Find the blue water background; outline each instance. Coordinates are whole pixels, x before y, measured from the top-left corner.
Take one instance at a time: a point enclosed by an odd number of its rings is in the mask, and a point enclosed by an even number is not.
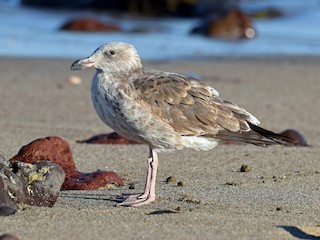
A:
[[[205,57],[257,57],[280,56],[320,56],[320,0],[247,0],[241,1],[241,6],[246,9],[262,7],[276,7],[284,12],[284,16],[279,18],[254,20],[254,25],[257,31],[257,37],[250,40],[231,41],[208,38],[202,36],[190,35],[189,31],[198,23],[199,19],[185,19],[163,18],[159,19],[130,17],[130,16],[113,17],[105,12],[58,10],[22,7],[17,0],[0,0],[0,56],[41,57],[76,58],[87,56],[98,46],[106,42],[117,41],[129,42],[135,45],[144,60],[186,59],[193,59]],[[118,24],[129,31],[135,28],[150,29],[150,32],[140,33],[123,32],[119,33],[86,33],[59,31],[59,29],[66,21],[75,17],[83,17],[93,16],[106,21]]]

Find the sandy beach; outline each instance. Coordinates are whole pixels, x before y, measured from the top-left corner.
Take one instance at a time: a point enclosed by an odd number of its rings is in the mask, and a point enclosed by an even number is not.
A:
[[[93,191],[63,191],[53,208],[31,207],[7,217],[0,217],[0,233],[10,233],[24,240],[53,239],[238,239],[315,239],[317,227],[320,223],[320,145],[318,140],[320,133],[319,123],[320,115],[319,98],[320,58],[219,59],[213,60],[161,62],[143,62],[148,67],[198,76],[219,91],[222,98],[238,104],[256,116],[261,122],[262,127],[278,132],[288,129],[296,129],[303,133],[311,147],[287,147],[275,146],[268,148],[245,145],[221,145],[212,150],[200,152],[190,150],[159,154],[159,169],[156,189],[157,202],[139,208],[115,207],[115,197],[124,193],[142,192],[144,185],[148,147],[144,145],[92,145],[75,143],[92,136],[113,131],[101,122],[93,108],[90,95],[90,81],[94,70],[71,72],[69,67],[75,59],[0,58],[0,154],[8,159],[15,155],[22,146],[38,138],[49,136],[58,136],[68,141],[72,148],[75,162],[80,171],[89,172],[99,169],[116,171],[126,182],[125,186]],[[170,176],[174,176],[185,184],[181,188],[174,183],[166,184],[165,179]],[[81,77],[82,83],[77,85],[68,83],[67,79],[71,74]],[[244,164],[251,166],[253,171],[243,173],[238,170]],[[129,190],[127,183],[135,183],[137,189]]]

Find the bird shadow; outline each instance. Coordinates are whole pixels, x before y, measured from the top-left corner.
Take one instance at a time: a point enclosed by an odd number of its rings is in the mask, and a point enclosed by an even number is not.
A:
[[[61,192],[60,197],[64,198],[75,199],[89,200],[104,201],[108,201],[118,203],[123,201],[129,196],[133,194],[131,194],[123,193],[119,195],[120,194],[112,194],[108,196],[107,198],[105,194],[89,193],[62,193]],[[136,193],[138,195],[142,193]]]
[[[278,228],[281,228],[285,230],[291,234],[293,236],[300,239],[311,240],[319,240],[320,238],[313,235],[311,235],[307,233],[304,232],[298,228],[293,226],[278,226]]]
[[[76,199],[89,200],[102,201],[119,202],[119,195],[114,194],[110,195],[107,198],[105,194],[89,193],[61,193],[60,196],[62,198]]]

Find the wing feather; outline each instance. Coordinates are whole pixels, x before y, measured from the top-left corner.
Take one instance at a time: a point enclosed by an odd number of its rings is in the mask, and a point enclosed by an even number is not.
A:
[[[174,128],[180,135],[215,135],[222,130],[226,130],[231,132],[246,131],[251,130],[247,121],[257,124],[259,123],[257,119],[245,110],[232,103],[220,99],[217,91],[204,83],[182,75],[154,70],[144,69],[143,75],[132,76],[130,80],[137,93],[136,97],[138,101],[150,110],[156,116]]]

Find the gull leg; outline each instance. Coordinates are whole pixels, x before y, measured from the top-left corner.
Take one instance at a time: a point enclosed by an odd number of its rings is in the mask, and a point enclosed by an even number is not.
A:
[[[147,160],[148,168],[146,180],[145,189],[143,194],[137,194],[128,196],[124,201],[118,204],[118,206],[138,206],[145,205],[154,201],[155,201],[155,191],[156,177],[158,165],[158,160],[157,153],[149,147],[149,156]]]
[[[147,174],[145,186],[144,193],[139,196],[138,198],[140,199],[147,198],[149,194],[150,190],[152,175],[152,170],[153,168],[152,163],[153,159],[152,152],[153,151],[149,146],[149,155],[147,161]]]

